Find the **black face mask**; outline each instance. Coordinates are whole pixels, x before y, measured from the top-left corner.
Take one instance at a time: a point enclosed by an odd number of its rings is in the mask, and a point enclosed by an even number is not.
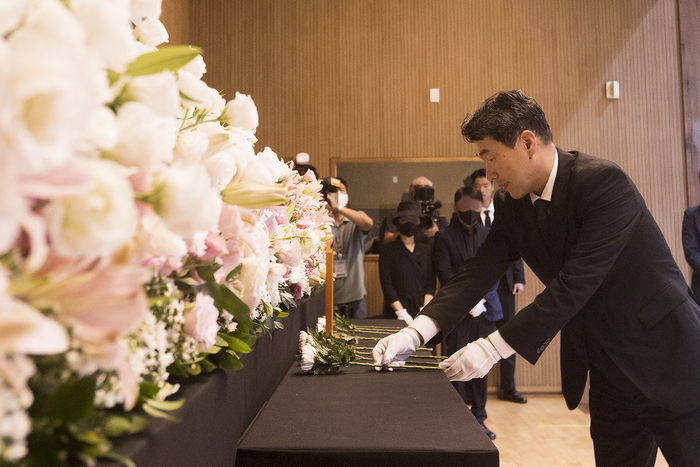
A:
[[[480,216],[480,212],[472,210],[466,211],[459,211],[459,217],[462,222],[467,225],[472,226],[479,222]]]
[[[398,226],[399,232],[403,235],[409,237],[416,235],[421,230],[420,226],[412,223],[403,223]]]

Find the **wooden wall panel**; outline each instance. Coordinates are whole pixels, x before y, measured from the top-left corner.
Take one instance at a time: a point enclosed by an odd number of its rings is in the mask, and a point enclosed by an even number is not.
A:
[[[237,91],[252,95],[260,112],[259,149],[269,146],[288,161],[298,152],[307,152],[323,177],[330,173],[329,158],[401,158],[462,156],[473,153],[473,148],[464,142],[458,129],[467,112],[497,90],[520,89],[537,99],[547,114],[558,147],[583,151],[619,163],[635,181],[668,241],[673,255],[689,278],[680,243],[682,211],[687,207],[687,196],[677,0],[603,0],[550,2],[543,0],[168,0],[177,5],[187,4],[188,25],[176,25],[187,32],[171,34],[203,48],[208,70],[205,80],[231,98]],[[551,378],[542,374],[558,370],[558,353],[552,344],[537,366],[518,365],[520,384],[549,386]],[[526,292],[517,300],[519,307],[531,302],[542,287],[528,270]],[[606,101],[603,87],[608,80],[620,81],[620,100]],[[429,103],[429,88],[440,88],[441,103]]]

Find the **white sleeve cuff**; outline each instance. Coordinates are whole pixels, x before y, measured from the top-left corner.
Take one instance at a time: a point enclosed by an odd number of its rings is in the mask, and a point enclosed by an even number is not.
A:
[[[413,321],[410,327],[416,330],[422,337],[424,343],[427,342],[435,336],[440,330],[435,320],[425,315],[418,315]]]
[[[503,339],[498,330],[487,336],[503,360],[504,359],[509,357],[515,353],[515,350]]]

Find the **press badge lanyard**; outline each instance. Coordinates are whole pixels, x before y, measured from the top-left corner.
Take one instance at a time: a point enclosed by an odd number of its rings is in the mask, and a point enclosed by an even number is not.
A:
[[[346,263],[343,252],[344,240],[344,231],[346,226],[346,222],[343,222],[340,227],[340,235],[338,235],[338,227],[335,228],[336,235],[334,235],[333,242],[337,256],[333,263],[335,278],[344,278],[347,276]]]

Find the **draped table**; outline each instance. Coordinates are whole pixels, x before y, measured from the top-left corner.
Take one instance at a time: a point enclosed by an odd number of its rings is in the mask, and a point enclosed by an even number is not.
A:
[[[447,379],[441,371],[408,369],[377,373],[372,367],[350,366],[334,376],[299,375],[299,364],[295,363],[261,412],[238,443],[236,467],[255,467],[272,465],[313,467],[318,466],[398,466],[402,467],[438,465],[495,467],[499,465],[498,451]],[[367,320],[359,323],[384,324],[397,325],[397,320]]]
[[[316,325],[317,319],[325,314],[325,293],[320,293],[299,303],[282,322],[285,329],[276,329],[269,336],[265,334],[259,335],[253,351],[241,357],[245,367],[240,371],[216,370],[209,374],[178,380],[183,385],[174,399],[185,398],[185,405],[173,414],[181,419],[180,423],[149,417],[149,426],[142,432],[122,437],[115,441],[115,451],[132,459],[138,467],[176,467],[183,466],[232,467],[235,462],[237,445],[239,438],[278,386],[294,361],[297,352],[299,331]],[[101,463],[99,467],[114,466],[114,463]]]

